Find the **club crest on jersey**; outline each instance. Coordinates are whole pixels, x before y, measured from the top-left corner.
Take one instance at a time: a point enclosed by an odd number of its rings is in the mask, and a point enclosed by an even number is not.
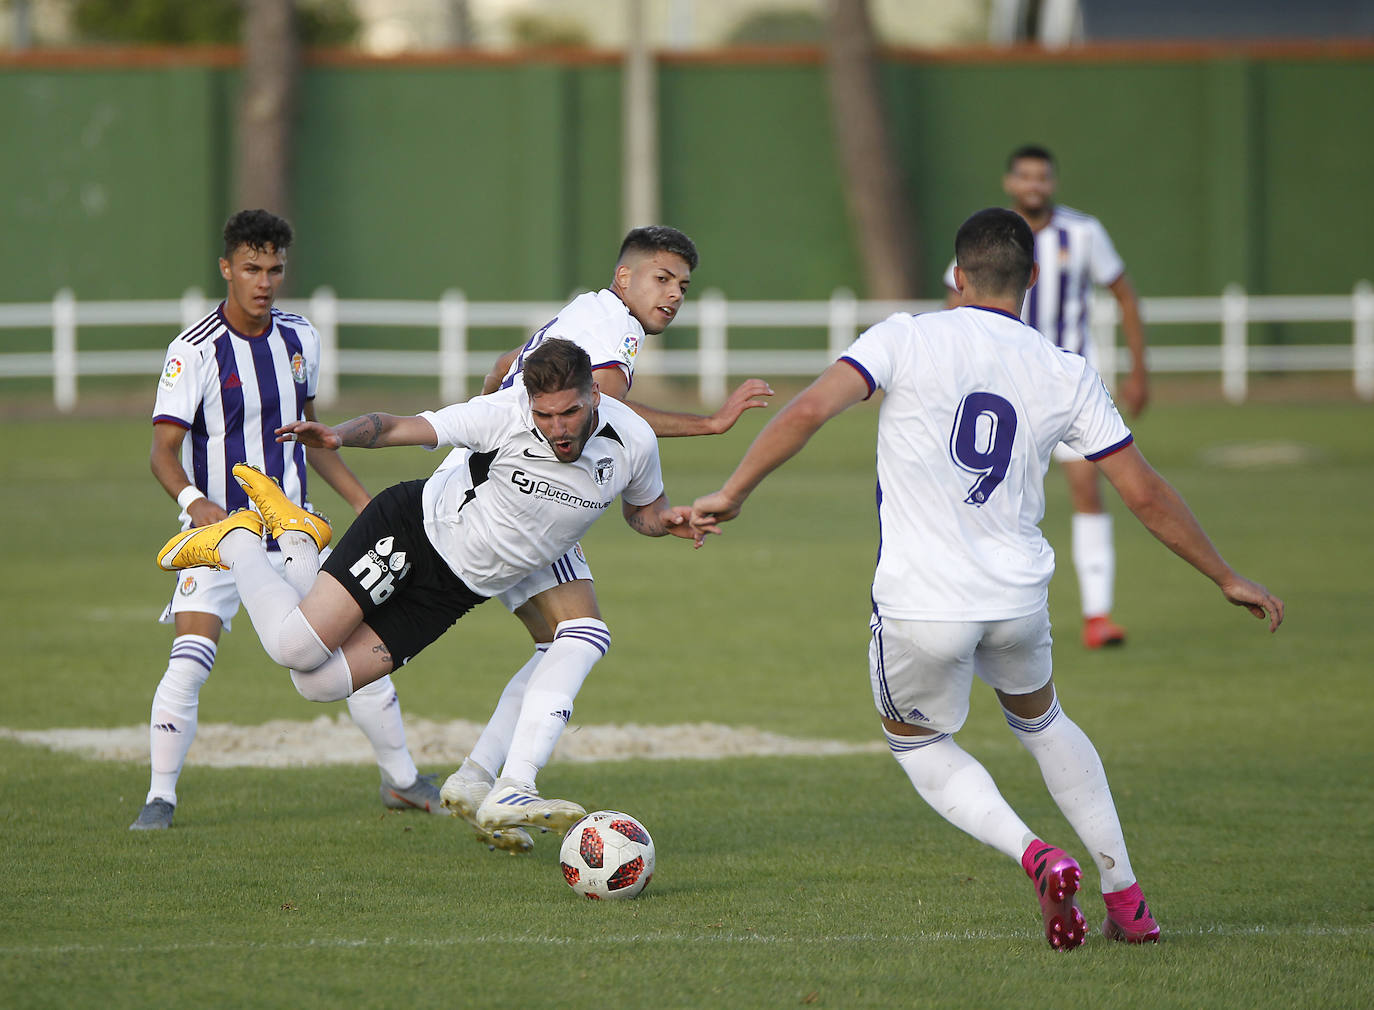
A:
[[[297,385],[306,383],[306,370],[304,357],[299,351],[292,355],[290,362],[293,379]]]
[[[182,596],[191,596],[196,590],[196,579],[191,573],[187,572],[182,579],[179,585],[179,591]]]
[[[634,361],[640,348],[641,338],[635,334],[628,334],[623,338],[622,349],[622,354],[625,361],[629,363]]]
[[[614,472],[614,460],[610,457],[602,457],[596,461],[593,472],[593,478],[598,486],[604,486],[612,479]]]
[[[160,381],[161,388],[169,391],[173,389],[184,370],[184,363],[179,357],[171,357],[167,359]]]
[[[580,543],[576,543],[573,548],[573,552],[579,562],[585,565],[586,563],[586,557],[581,547]]]

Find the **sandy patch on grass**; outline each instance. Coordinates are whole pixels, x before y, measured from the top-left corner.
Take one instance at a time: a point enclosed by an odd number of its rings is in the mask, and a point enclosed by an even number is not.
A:
[[[882,740],[857,744],[831,740],[796,738],[751,728],[700,723],[662,726],[636,725],[576,725],[564,732],[553,759],[582,762],[640,759],[706,759],[747,756],[826,755],[879,752],[886,748]],[[278,720],[254,726],[212,723],[199,726],[190,758],[197,765],[215,767],[295,767],[338,764],[371,764],[374,758],[366,739],[345,714],[335,718],[323,715],[309,722]],[[142,725],[112,728],[67,728],[43,730],[16,730],[0,727],[0,737],[94,759],[146,763],[149,757],[148,726]],[[473,746],[483,726],[464,720],[444,722],[409,717],[405,721],[408,744],[418,765],[455,765]]]

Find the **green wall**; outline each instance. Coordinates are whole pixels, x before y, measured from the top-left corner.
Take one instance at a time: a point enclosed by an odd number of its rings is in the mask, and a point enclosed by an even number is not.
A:
[[[938,295],[955,227],[972,209],[1003,201],[999,180],[1007,150],[1028,140],[1047,144],[1060,156],[1061,200],[1103,219],[1143,294],[1211,295],[1233,280],[1258,293],[1343,293],[1374,269],[1374,58],[1213,57],[940,62],[894,57],[883,68],[890,118],[922,238],[925,294]],[[620,235],[619,70],[614,64],[499,63],[315,65],[304,72],[294,179],[292,294],[329,284],[345,297],[431,298],[450,286],[482,299],[550,299],[605,282]],[[0,301],[43,300],[65,284],[83,298],[170,297],[193,283],[217,291],[216,240],[230,206],[236,69],[216,67],[51,68],[0,63],[0,192]],[[693,235],[704,253],[696,283],[742,298],[820,298],[839,285],[861,290],[857,254],[849,232],[820,61],[763,64],[668,61],[660,68],[662,217]]]

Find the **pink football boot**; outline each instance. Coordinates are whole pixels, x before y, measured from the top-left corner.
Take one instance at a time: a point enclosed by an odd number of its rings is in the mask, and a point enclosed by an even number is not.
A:
[[[1075,860],[1062,850],[1036,839],[1026,850],[1021,859],[1022,866],[1035,885],[1042,912],[1046,939],[1052,948],[1058,950],[1071,950],[1085,943],[1087,932],[1086,921],[1075,900],[1082,876],[1081,868]]]

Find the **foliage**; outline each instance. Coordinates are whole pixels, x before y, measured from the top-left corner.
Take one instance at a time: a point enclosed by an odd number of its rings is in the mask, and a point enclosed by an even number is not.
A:
[[[242,0],[73,0],[73,22],[78,36],[85,42],[108,43],[176,45],[238,44],[241,40],[243,8]],[[297,26],[304,46],[335,46],[351,44],[356,38],[360,24],[348,0],[308,0],[297,3]]]
[[[572,18],[546,16],[533,13],[521,12],[512,15],[509,22],[512,39],[517,46],[533,48],[542,47],[587,47],[590,43],[590,37],[585,27]]]
[[[746,16],[732,29],[727,40],[729,44],[748,45],[783,45],[804,44],[819,45],[825,40],[826,26],[825,21],[819,14],[803,10],[790,10],[780,9],[759,11]]]

